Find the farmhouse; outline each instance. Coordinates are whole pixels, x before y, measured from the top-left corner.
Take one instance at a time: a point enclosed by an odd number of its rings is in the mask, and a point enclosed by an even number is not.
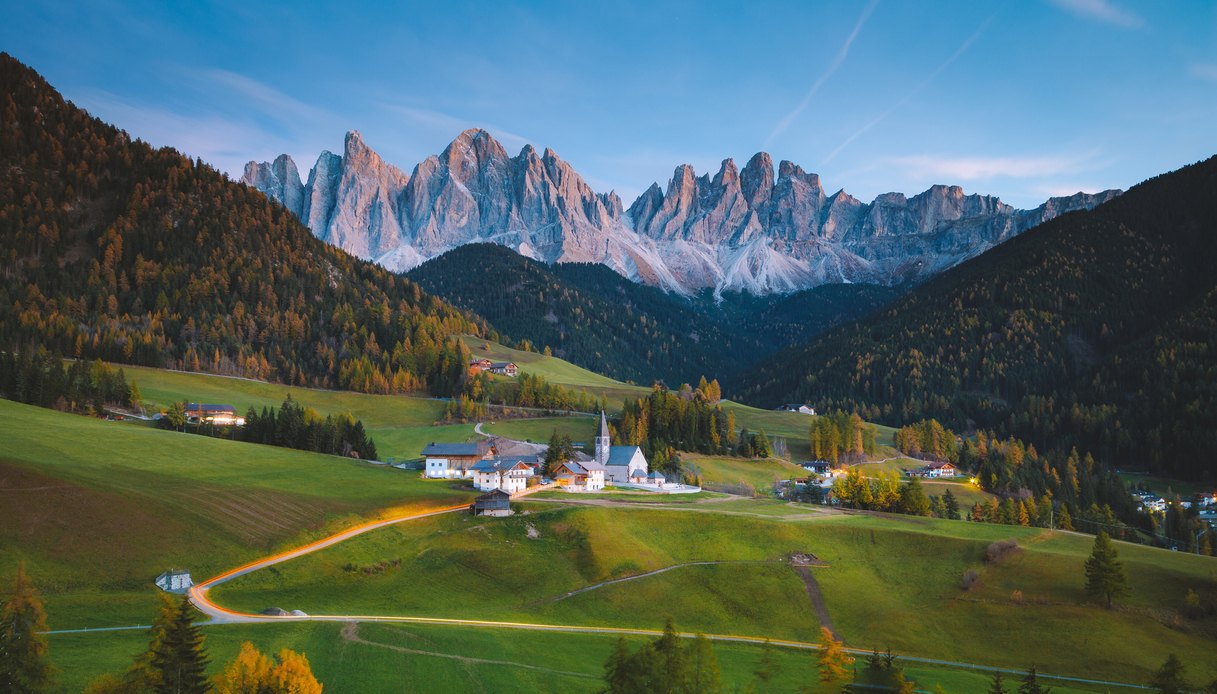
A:
[[[816,413],[814,408],[805,404],[784,404],[775,409],[779,411],[797,412],[802,414],[815,415]]]
[[[589,492],[602,490],[605,485],[605,467],[592,458],[591,460],[567,461],[554,468],[551,472],[555,482],[560,487],[569,491],[584,491]]]
[[[472,505],[472,511],[474,516],[511,516],[510,501],[510,494],[498,488],[476,498]]]
[[[491,491],[497,489],[510,494],[515,494],[524,490],[527,485],[527,480],[533,476],[533,468],[525,458],[492,458],[480,460],[469,468],[473,478],[475,488],[481,491]]]
[[[648,463],[640,448],[636,446],[612,446],[605,415],[602,411],[599,435],[595,439],[595,461],[604,467],[605,482],[629,483],[633,481],[634,473],[641,471],[644,482],[648,469]]]
[[[815,460],[801,463],[801,467],[811,472],[821,475],[828,474],[831,468],[831,462],[824,460]]]
[[[237,415],[235,407],[231,405],[215,404],[187,403],[185,407],[185,415],[188,422],[195,424],[210,424],[224,426],[241,426],[245,425],[245,419]]]
[[[469,370],[471,375],[475,375],[478,373],[489,370],[492,365],[492,361],[486,358],[482,358],[480,359],[474,359],[469,361]]]
[[[193,584],[191,576],[188,572],[180,570],[169,570],[161,574],[155,581],[156,586],[166,592],[180,594],[184,593],[191,588]]]
[[[422,454],[425,459],[425,477],[435,479],[466,478],[471,476],[470,468],[478,461],[491,457],[495,452],[493,447],[484,440],[472,443],[437,443],[433,442],[423,449]]]
[[[515,378],[514,377],[518,376],[518,368],[516,364],[512,362],[496,362],[491,364],[488,369],[491,373]]]
[[[928,478],[952,478],[956,476],[957,470],[955,466],[948,462],[932,462],[920,469],[918,475]]]

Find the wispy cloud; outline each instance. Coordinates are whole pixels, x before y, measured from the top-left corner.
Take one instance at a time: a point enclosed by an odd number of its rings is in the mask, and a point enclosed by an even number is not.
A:
[[[843,64],[853,43],[878,4],[878,0],[871,0],[864,9],[850,33],[847,37],[830,64],[814,83],[796,107],[784,116],[765,139],[763,146],[767,148],[774,140],[787,130],[793,122],[810,104],[813,98],[823,85]]]
[[[1197,63],[1190,66],[1189,71],[1192,75],[1210,81],[1217,82],[1217,64],[1205,63]]]
[[[489,132],[509,150],[518,149],[529,143],[535,143],[533,139],[496,126],[486,122],[478,122],[435,110],[399,104],[383,103],[383,107],[393,113],[405,117],[415,124],[437,132],[441,135],[453,138],[462,131],[471,128],[481,128]]]
[[[325,110],[300,101],[267,84],[238,73],[219,69],[198,70],[197,75],[206,81],[235,93],[244,98],[246,104],[278,120],[297,123],[305,121],[325,121],[331,119],[331,114]]]
[[[1000,178],[1043,178],[1092,170],[1101,154],[1098,150],[1081,154],[1034,156],[946,156],[922,155],[890,158],[888,164],[902,169],[910,176],[937,180],[943,182],[962,182]]]
[[[956,50],[953,54],[937,67],[924,79],[903,97],[889,108],[865,124],[840,144],[823,160],[825,164],[829,163],[842,151],[857,139],[884,120],[928,86],[935,78],[945,70],[967,51],[980,37],[997,16],[996,12],[983,21],[980,25]]]
[[[1125,28],[1139,28],[1145,25],[1144,19],[1135,13],[1114,4],[1109,0],[1049,0],[1054,6],[1082,17]]]

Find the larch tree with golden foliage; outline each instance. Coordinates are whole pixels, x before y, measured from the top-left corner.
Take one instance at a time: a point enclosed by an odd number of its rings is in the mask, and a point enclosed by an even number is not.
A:
[[[819,681],[825,684],[831,684],[844,680],[854,659],[845,652],[842,642],[834,636],[831,630],[826,627],[821,627],[822,640],[820,645],[821,649],[818,659]]]
[[[215,691],[219,694],[321,694],[323,686],[314,676],[307,658],[302,654],[284,648],[273,660],[262,653],[249,642],[244,642],[238,655],[215,681]]]
[[[45,633],[47,629],[46,614],[37,591],[21,564],[11,591],[0,603],[0,691],[20,694],[50,691],[52,683],[53,671],[49,658],[49,645]]]

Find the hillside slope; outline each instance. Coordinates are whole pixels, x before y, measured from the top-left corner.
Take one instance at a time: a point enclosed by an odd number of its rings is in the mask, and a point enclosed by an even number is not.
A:
[[[741,294],[690,299],[632,282],[602,265],[580,263],[545,264],[495,244],[470,244],[453,250],[412,270],[407,276],[428,291],[457,306],[483,316],[514,341],[528,340],[537,350],[550,347],[555,355],[584,367],[620,379],[648,385],[657,378],[674,386],[683,382],[696,383],[700,376],[723,378],[788,345],[875,310],[900,295],[901,290],[871,285],[828,285],[782,297],[757,297]]]
[[[934,279],[866,320],[832,330],[809,343],[776,356],[735,381],[731,392],[758,404],[807,399],[823,407],[859,408],[870,418],[894,424],[933,416],[961,426],[968,421],[1024,437],[1043,447],[1066,448],[1074,444],[1117,466],[1147,469],[1206,481],[1217,477],[1210,454],[1217,441],[1217,277],[1212,274],[1217,264],[1217,157],[1147,181],[1096,210],[1064,215]]]
[[[423,293],[416,285],[319,241],[292,215],[260,194],[171,149],[156,150],[70,104],[35,72],[6,54],[0,54],[0,87],[5,95],[0,114],[0,241],[5,269],[0,278],[0,346],[47,346],[67,355],[275,379],[290,383],[382,392],[428,388],[443,393],[463,371],[449,337],[482,331],[484,326]]]

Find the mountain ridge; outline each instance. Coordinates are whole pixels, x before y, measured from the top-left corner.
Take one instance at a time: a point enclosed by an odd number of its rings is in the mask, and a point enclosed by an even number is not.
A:
[[[676,167],[665,191],[655,182],[626,209],[615,192],[597,193],[556,152],[527,145],[513,158],[485,129],[464,130],[438,155],[428,156],[407,174],[381,159],[354,130],[346,135],[342,157],[323,151],[303,184],[293,159],[282,154],[272,162],[248,162],[241,180],[283,204],[322,239],[394,271],[405,271],[466,243],[494,242],[546,263],[587,262],[603,264],[631,280],[688,296],[704,291],[783,294],[829,283],[856,282],[891,285],[922,281],[1036,225],[1068,211],[1091,208],[1118,196],[1119,190],[1052,198],[1033,210],[1017,210],[992,196],[968,195],[958,186],[937,185],[919,194],[886,193],[865,204],[842,190],[827,196],[817,175],[783,159],[775,169],[768,153],[756,153],[741,172],[731,158],[723,161],[714,177],[685,164]]]

